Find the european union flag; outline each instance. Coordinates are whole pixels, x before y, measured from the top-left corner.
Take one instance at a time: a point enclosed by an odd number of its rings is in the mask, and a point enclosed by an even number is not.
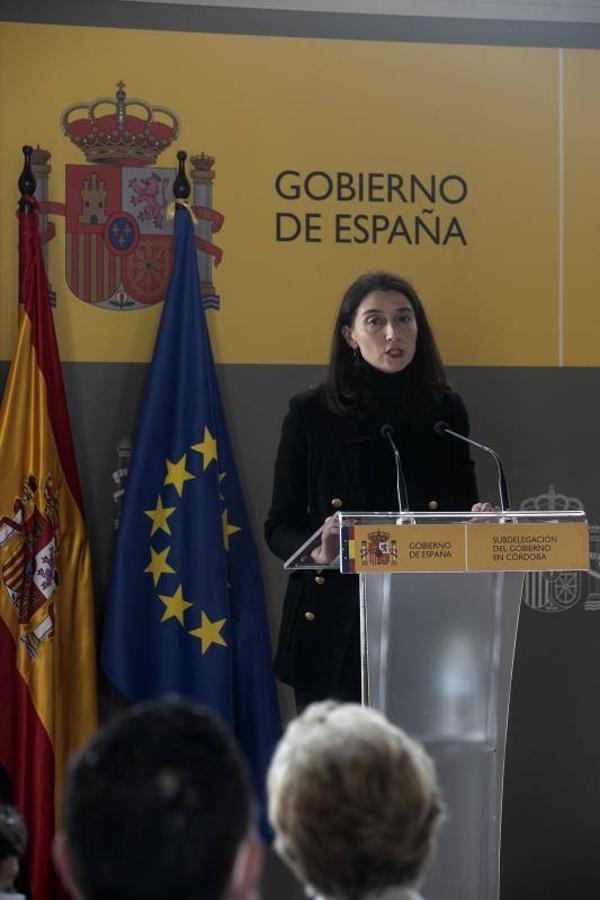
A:
[[[110,679],[130,700],[139,701],[173,691],[191,697],[215,709],[232,729],[249,760],[260,799],[264,800],[264,777],[280,728],[271,658],[270,639],[257,552],[252,537],[224,417],[201,295],[193,228],[188,210],[178,207],[175,216],[175,259],[147,383],[130,467],[108,601],[102,655],[103,666]]]

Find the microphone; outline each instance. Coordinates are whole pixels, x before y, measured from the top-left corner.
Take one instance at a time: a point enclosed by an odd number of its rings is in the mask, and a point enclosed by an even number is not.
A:
[[[443,421],[437,421],[434,425],[434,430],[439,436],[449,435],[490,454],[494,459],[496,463],[498,475],[498,489],[499,493],[501,510],[505,512],[510,509],[509,493],[507,483],[501,461],[497,453],[491,448],[467,437],[451,429],[448,423]]]
[[[380,428],[380,435],[389,442],[394,454],[396,469],[396,489],[399,513],[401,514],[408,509],[408,492],[398,449],[394,439],[394,429],[388,422]]]

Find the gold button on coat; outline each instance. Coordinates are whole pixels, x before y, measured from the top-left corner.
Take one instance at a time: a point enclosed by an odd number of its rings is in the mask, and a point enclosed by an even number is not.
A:
[[[305,621],[306,620],[310,622],[314,621],[315,617],[314,613],[310,611],[306,611],[304,614]]]
[[[342,499],[335,497],[331,499],[331,506],[336,509],[340,509],[342,507],[343,503]]]
[[[429,510],[433,511],[437,510],[439,505],[437,500],[430,500],[428,504],[428,506]]]
[[[325,577],[321,575],[317,575],[314,580],[317,585],[323,585],[325,582]]]

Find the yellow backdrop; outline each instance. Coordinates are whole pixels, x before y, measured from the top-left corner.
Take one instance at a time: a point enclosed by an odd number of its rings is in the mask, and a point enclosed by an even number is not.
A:
[[[216,361],[228,363],[324,363],[333,317],[341,291],[354,276],[368,268],[387,268],[409,277],[424,297],[447,364],[472,365],[590,365],[600,364],[599,319],[595,295],[599,272],[600,202],[600,120],[596,110],[600,84],[600,53],[515,48],[320,40],[9,24],[0,27],[0,95],[3,135],[0,157],[0,358],[11,357],[15,337],[17,280],[15,201],[22,143],[39,144],[52,152],[51,200],[64,201],[65,164],[86,162],[82,154],[61,134],[59,114],[69,103],[114,93],[117,80],[125,81],[127,93],[173,109],[183,121],[181,139],[158,158],[158,165],[174,165],[176,149],[216,156],[213,204],[226,218],[216,239],[225,256],[213,279],[223,305],[209,316]],[[63,361],[144,361],[149,358],[161,307],[129,312],[95,309],[69,294],[64,278],[64,219],[54,217],[58,233],[49,246],[49,275],[58,295],[56,320]],[[336,172],[375,173],[373,200],[311,199],[301,190],[304,176],[321,170],[335,183]],[[276,241],[276,213],[319,214],[320,242]],[[428,186],[435,175],[436,197],[385,195],[386,174],[409,181],[412,174]],[[298,182],[303,196],[286,200],[275,192],[276,176],[285,169],[301,173],[282,180],[282,192],[292,194]],[[366,230],[379,223],[378,241],[354,242],[364,234],[355,216]],[[324,192],[328,180],[318,175],[307,182],[314,195]],[[439,217],[439,244],[427,236],[417,219],[431,228]],[[343,242],[334,240],[336,215],[339,219]]]

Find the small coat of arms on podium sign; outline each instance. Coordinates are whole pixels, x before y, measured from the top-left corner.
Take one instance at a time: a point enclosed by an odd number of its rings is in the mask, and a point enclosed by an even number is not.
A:
[[[397,565],[398,561],[398,553],[396,540],[391,539],[391,533],[378,530],[367,535],[367,540],[361,541],[360,553],[361,557],[361,562],[364,565],[377,566],[390,566]]]
[[[65,215],[66,280],[70,290],[78,298],[97,307],[115,310],[132,310],[147,307],[164,299],[173,263],[173,230],[168,211],[173,199],[172,189],[177,169],[155,165],[159,155],[173,144],[179,136],[181,122],[172,110],[135,98],[127,98],[124,83],[119,81],[115,97],[100,97],[88,103],[77,102],[67,107],[60,116],[63,133],[84,153],[88,164],[67,164],[66,169],[66,195],[64,203],[48,202],[49,152],[45,152],[43,172],[34,170],[40,186],[40,214],[45,217],[54,214]],[[212,207],[212,187],[215,177],[214,158],[203,153],[192,157],[193,211],[197,224],[196,242],[204,307],[219,309],[220,299],[212,282],[212,265],[221,263],[222,250],[213,243],[213,234],[219,231],[224,221],[222,214]],[[44,241],[52,240],[55,226],[50,225],[43,236]]]

